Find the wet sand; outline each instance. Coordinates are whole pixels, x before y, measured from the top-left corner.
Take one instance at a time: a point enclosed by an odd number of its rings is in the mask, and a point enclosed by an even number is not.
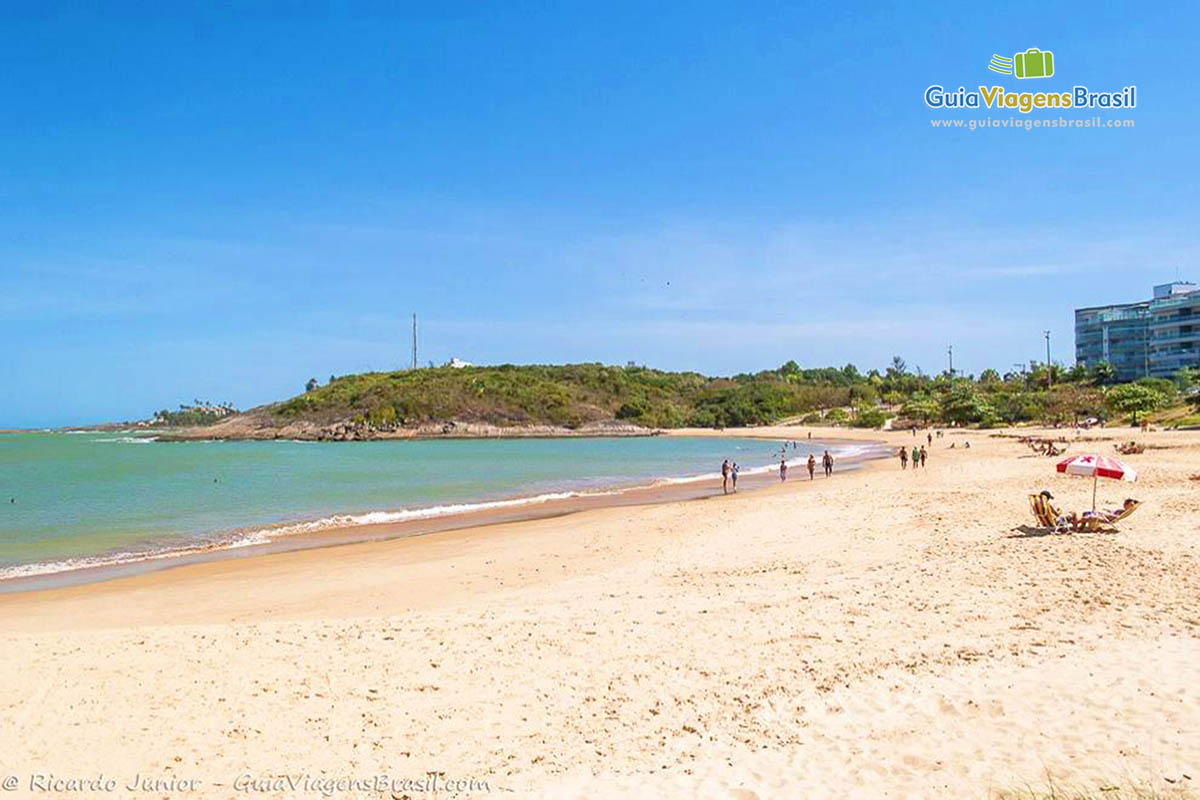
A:
[[[544,502],[490,507],[469,511],[394,522],[336,527],[284,534],[285,526],[279,526],[280,533],[264,543],[242,546],[217,545],[170,553],[145,559],[38,575],[0,580],[0,594],[60,588],[128,577],[190,565],[364,542],[381,541],[529,520],[544,519],[600,508],[645,505],[703,499],[722,492],[719,478],[700,478],[692,479],[666,479],[649,484],[589,490],[570,497],[548,500]],[[739,491],[752,491],[779,483],[778,472],[742,473],[738,486]],[[884,454],[866,449],[837,459],[836,470],[841,472],[857,469],[865,462]],[[841,445],[863,443],[842,439],[822,439],[818,444],[835,448]],[[777,436],[751,435],[744,437],[778,441]],[[803,470],[794,466],[792,478],[799,479]],[[688,430],[685,435],[705,435],[704,431]]]

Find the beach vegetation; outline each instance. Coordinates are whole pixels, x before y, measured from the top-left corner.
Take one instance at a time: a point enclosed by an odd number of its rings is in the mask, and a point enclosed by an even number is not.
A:
[[[1130,416],[1133,424],[1138,424],[1140,419],[1154,411],[1168,405],[1169,399],[1153,382],[1154,378],[1116,386],[1107,391],[1106,402],[1109,408],[1118,416]]]
[[[269,408],[282,422],[301,419],[320,424],[347,422],[378,430],[457,422],[510,426],[536,425],[572,428],[613,421],[646,428],[758,426],[786,420],[880,428],[891,417],[895,425],[991,426],[1028,423],[1067,425],[1108,417],[1141,419],[1160,410],[1183,405],[1181,398],[1200,406],[1193,390],[1200,376],[1188,372],[1173,380],[1150,378],[1130,383],[1116,383],[1110,365],[1102,363],[1088,369],[1036,363],[1002,374],[994,369],[983,369],[976,378],[948,370],[931,376],[896,355],[886,369],[863,372],[856,366],[806,367],[791,359],[776,369],[719,377],[634,366],[610,366],[601,364],[464,366],[344,375]]]
[[[832,408],[825,415],[824,420],[825,424],[838,425],[844,424],[849,421],[849,415],[843,408]]]
[[[188,405],[182,404],[175,410],[162,409],[156,412],[150,422],[153,425],[176,427],[186,427],[210,425],[220,421],[225,418],[237,413],[237,409],[230,403],[214,403],[207,401],[195,400],[193,404]]]
[[[1106,361],[1100,361],[1093,366],[1090,372],[1091,381],[1098,386],[1106,386],[1115,382],[1116,378],[1116,370],[1110,362]]]
[[[859,411],[851,422],[851,426],[859,428],[881,428],[887,421],[887,415],[883,410],[876,408]]]

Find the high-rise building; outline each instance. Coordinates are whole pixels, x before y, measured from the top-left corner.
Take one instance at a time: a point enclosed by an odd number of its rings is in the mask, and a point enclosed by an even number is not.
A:
[[[1200,367],[1200,292],[1195,284],[1177,281],[1154,287],[1152,299],[1136,302],[1075,309],[1075,331],[1076,363],[1091,368],[1103,360],[1113,365],[1118,380],[1132,380],[1144,377],[1170,377],[1182,367]]]
[[[1176,281],[1154,287],[1154,295],[1149,305],[1148,326],[1148,343],[1150,351],[1150,375],[1156,377],[1169,377],[1183,367],[1200,367],[1200,292],[1195,284]]]

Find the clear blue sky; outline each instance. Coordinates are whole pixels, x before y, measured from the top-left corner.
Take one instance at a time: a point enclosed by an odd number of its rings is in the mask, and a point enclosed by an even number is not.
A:
[[[409,313],[422,317],[422,361],[458,357],[478,362],[633,361],[722,375],[798,362],[883,367],[895,353],[930,373],[944,369],[946,343],[955,343],[956,366],[972,372],[1044,356],[1042,329],[1053,329],[1055,358],[1071,362],[1073,306],[1147,296],[1151,284],[1181,275],[1198,279],[1194,40],[1200,14],[1191,4],[996,3],[968,10],[962,5],[688,3],[674,4],[349,5],[289,12],[116,5],[92,16],[6,5],[0,23],[0,335],[0,426],[40,426],[138,417],[197,397],[248,406],[294,394],[308,377],[402,366],[409,360]],[[1138,87],[1138,101],[1133,130],[933,130],[932,117],[987,117],[987,112],[933,112],[921,98],[932,82],[952,88],[997,83],[1013,90]],[[988,73],[988,58],[1034,47],[1054,50],[1058,75],[1039,83]]]

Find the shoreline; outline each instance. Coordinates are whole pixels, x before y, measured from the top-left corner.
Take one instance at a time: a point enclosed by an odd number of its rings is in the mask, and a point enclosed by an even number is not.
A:
[[[701,499],[714,493],[705,483],[720,479],[714,474],[659,476],[645,482],[577,490],[550,490],[537,494],[462,501],[448,506],[418,506],[397,510],[374,509],[270,525],[233,527],[220,541],[185,543],[168,549],[78,557],[79,566],[56,568],[62,561],[41,562],[4,568],[24,573],[0,578],[0,596],[85,585],[197,564],[370,542],[423,536],[448,531],[549,518],[598,508],[647,505]],[[839,458],[840,469],[856,469],[864,462],[882,456],[871,452],[875,440],[823,437],[809,442],[832,448],[860,446],[866,449]],[[687,428],[675,436],[788,440],[780,428],[771,433],[747,435],[752,429],[731,429],[730,433]],[[770,466],[742,472],[742,489],[753,491],[775,483],[776,470]],[[374,517],[396,517],[379,521],[357,521]],[[801,466],[789,463],[794,471]]]

